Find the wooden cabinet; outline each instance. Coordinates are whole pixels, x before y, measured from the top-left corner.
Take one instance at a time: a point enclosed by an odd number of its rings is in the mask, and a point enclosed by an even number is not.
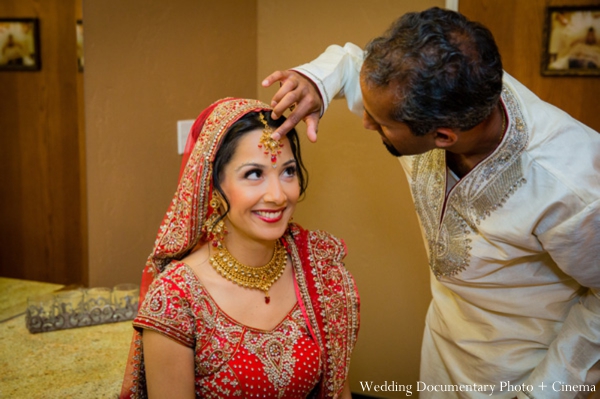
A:
[[[83,128],[83,77],[78,70],[76,54],[76,20],[81,18],[81,3],[75,0],[49,0],[41,2],[32,0],[5,0],[0,3],[0,15],[6,17],[39,18],[41,63],[41,71],[0,71],[0,148],[2,152],[0,159],[0,234],[2,245],[0,253],[0,276],[67,284],[74,283],[87,283],[87,270],[85,248],[85,218]]]

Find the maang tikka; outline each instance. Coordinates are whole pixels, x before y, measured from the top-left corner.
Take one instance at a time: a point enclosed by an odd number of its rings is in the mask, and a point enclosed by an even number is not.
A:
[[[268,124],[264,117],[263,113],[259,112],[259,117],[261,121],[264,125],[264,129],[260,141],[258,145],[259,148],[264,148],[264,155],[270,155],[272,166],[274,168],[276,167],[277,157],[281,152],[280,148],[284,145],[278,140],[274,140],[271,136],[273,132],[272,128]]]
[[[207,239],[212,242],[212,245],[217,248],[222,248],[224,239],[227,232],[223,218],[220,212],[221,202],[217,194],[213,193],[209,204],[213,211],[210,217],[204,222],[203,229],[207,234]]]

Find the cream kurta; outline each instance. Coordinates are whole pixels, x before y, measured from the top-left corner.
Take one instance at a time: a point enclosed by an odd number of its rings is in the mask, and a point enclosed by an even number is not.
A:
[[[600,135],[556,108],[544,102],[510,76],[505,73],[502,100],[508,116],[507,132],[498,148],[453,187],[447,187],[447,172],[444,150],[434,150],[424,154],[399,158],[406,172],[417,210],[430,260],[433,299],[428,312],[422,352],[421,380],[433,390],[420,392],[421,398],[488,397],[492,392],[463,391],[451,392],[439,390],[456,389],[458,384],[493,386],[493,397],[574,398],[585,383],[596,383],[600,377],[600,286]],[[362,50],[350,43],[344,47],[332,46],[316,60],[296,69],[316,82],[325,101],[344,95],[352,111],[360,112],[362,108],[358,74],[362,60]],[[523,383],[531,392],[523,393]]]

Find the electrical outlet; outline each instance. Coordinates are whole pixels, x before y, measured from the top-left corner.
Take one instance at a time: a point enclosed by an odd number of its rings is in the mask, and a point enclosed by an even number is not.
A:
[[[178,154],[182,155],[184,153],[185,147],[189,133],[194,122],[192,118],[191,120],[181,120],[177,121],[177,136],[178,150]]]

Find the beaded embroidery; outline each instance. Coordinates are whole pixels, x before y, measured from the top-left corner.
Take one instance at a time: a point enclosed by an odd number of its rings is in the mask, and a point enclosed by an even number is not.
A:
[[[195,349],[196,377],[196,393],[199,397],[218,398],[240,397],[297,398],[306,397],[320,379],[321,367],[318,345],[312,340],[298,305],[294,307],[280,324],[270,331],[257,330],[243,325],[230,318],[220,310],[189,268],[184,263],[172,263],[151,287],[134,323],[138,327],[153,329]]]
[[[437,278],[453,276],[467,268],[470,262],[471,240],[470,235],[478,235],[478,225],[504,204],[508,199],[521,185],[526,183],[522,170],[521,156],[529,141],[527,127],[517,101],[513,93],[505,86],[502,91],[502,100],[506,108],[509,122],[505,136],[496,150],[457,183],[446,198],[446,168],[445,151],[437,149],[413,157],[413,168],[411,178],[411,187],[417,211],[427,239],[429,254],[430,268]]]

